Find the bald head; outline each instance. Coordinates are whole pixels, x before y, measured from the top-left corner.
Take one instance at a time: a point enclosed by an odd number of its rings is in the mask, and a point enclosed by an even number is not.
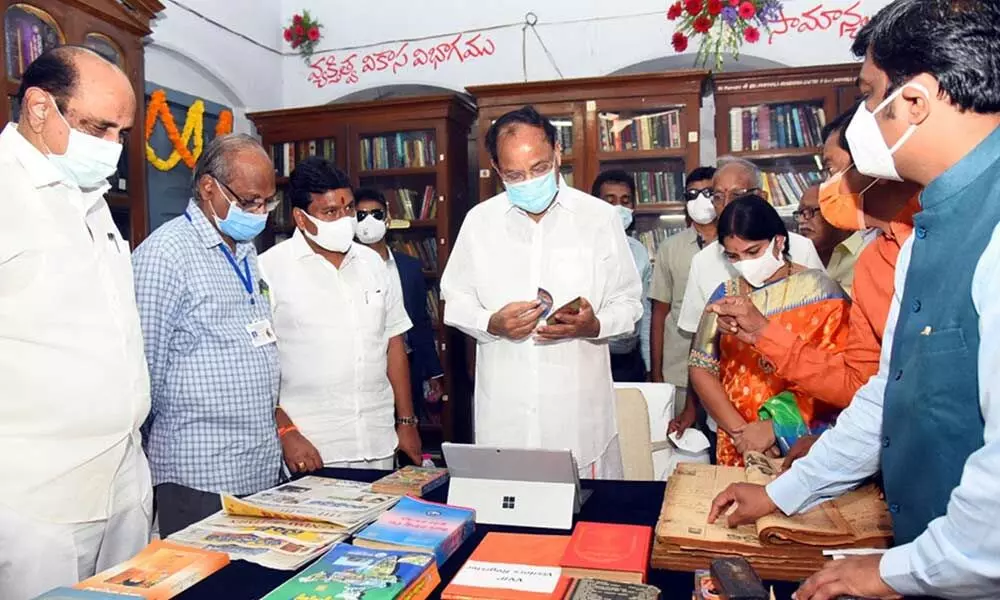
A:
[[[61,46],[45,53],[29,65],[22,79],[19,91],[22,117],[18,130],[43,152],[61,154],[65,152],[70,127],[88,135],[115,142],[120,140],[123,132],[132,127],[136,110],[136,95],[126,74],[117,66],[90,49],[77,46]]]

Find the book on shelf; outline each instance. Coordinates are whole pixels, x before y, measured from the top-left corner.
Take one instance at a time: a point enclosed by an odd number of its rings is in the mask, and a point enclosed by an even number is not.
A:
[[[600,113],[599,118],[602,151],[615,152],[679,148],[682,147],[680,128],[680,109],[672,109],[658,113],[623,117],[614,113]]]
[[[436,165],[436,146],[434,132],[430,131],[424,132],[402,132],[386,135],[362,138],[360,142],[361,166],[362,170],[375,170],[428,167]]]
[[[570,588],[565,597],[566,600],[658,600],[660,596],[660,590],[654,586],[648,585],[596,579],[578,579],[573,581]]]
[[[684,178],[684,173],[669,171],[640,171],[631,173],[636,185],[637,204],[644,204],[674,202],[683,202]]]
[[[569,536],[520,534],[489,532],[441,595],[444,600],[554,600],[563,598],[570,587],[571,579],[564,577],[559,566],[569,541]]]
[[[398,495],[410,495],[421,497],[443,485],[448,481],[448,469],[409,465],[397,470],[373,483],[372,490],[378,493],[382,493]]]
[[[645,583],[648,571],[652,532],[651,527],[585,522],[579,522],[576,526],[561,562],[564,576],[580,579],[586,578],[633,583]]]
[[[825,175],[820,171],[792,171],[778,172],[762,171],[763,187],[771,204],[776,207],[797,207],[800,200],[806,189],[823,181]]]
[[[573,125],[571,120],[552,119],[552,122],[556,129],[557,136],[557,140],[565,154],[571,154],[573,147]]]
[[[436,287],[430,287],[427,292],[427,309],[432,322],[435,326],[440,324],[440,301],[439,292]]]
[[[433,186],[427,185],[421,193],[413,189],[403,188],[387,189],[383,193],[389,206],[389,210],[393,217],[410,221],[432,219],[436,218],[437,207],[434,201],[435,190]]]
[[[427,553],[433,555],[438,566],[444,565],[450,556],[473,534],[475,527],[475,510],[446,505],[406,496],[392,509],[382,515],[374,522],[355,536],[354,545],[362,547]]]
[[[714,497],[732,482],[746,482],[766,485],[780,473],[780,460],[770,459],[759,453],[746,453],[744,457],[746,468],[681,463],[669,478],[654,541],[651,564],[655,567],[676,570],[692,570],[708,567],[712,559],[727,555],[743,556],[764,578],[790,580],[807,577],[822,567],[826,560],[822,552],[824,548],[887,547],[891,540],[891,519],[876,486],[868,484],[798,515],[788,517],[778,512],[759,518],[755,524],[728,529],[724,516],[714,524],[708,524],[707,519]]]
[[[300,600],[307,599],[324,600],[338,598],[363,598],[367,600],[422,600],[429,597],[440,582],[440,577],[432,557],[428,554],[363,548],[345,544],[337,544],[313,564],[265,596],[262,600]]]
[[[419,259],[423,270],[434,273],[438,273],[438,260],[436,238],[432,236],[423,238],[419,240],[409,239],[396,239],[390,241],[390,246],[393,251],[403,253]]]
[[[229,564],[229,558],[225,553],[208,551],[161,540],[155,540],[131,559],[78,583],[75,588],[79,589],[135,595],[149,600],[166,600],[175,596]]]
[[[271,145],[270,154],[277,174],[284,177],[288,177],[294,169],[297,163],[313,156],[319,156],[331,161],[335,160],[336,155],[335,138],[322,138],[318,139],[280,143]]]
[[[660,227],[636,233],[637,238],[646,248],[651,258],[655,258],[659,245],[666,239],[682,231],[687,227],[682,219],[679,224],[671,227]]]
[[[730,109],[730,147],[733,152],[802,148],[820,146],[823,142],[821,132],[826,123],[826,116],[823,107],[811,104],[765,104],[747,107],[735,107]]]

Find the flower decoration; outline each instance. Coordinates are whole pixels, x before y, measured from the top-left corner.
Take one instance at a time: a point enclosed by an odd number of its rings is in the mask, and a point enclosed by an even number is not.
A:
[[[744,43],[754,44],[761,40],[762,32],[769,32],[769,23],[778,19],[782,7],[781,0],[678,0],[669,6],[666,14],[668,21],[678,21],[671,43],[676,53],[686,52],[690,41],[700,37],[696,64],[707,65],[712,61],[717,72],[723,69],[723,55],[731,52],[738,60],[740,49]]]
[[[161,89],[152,93],[147,107],[144,131],[145,151],[148,162],[161,171],[170,171],[182,161],[189,168],[193,169],[203,150],[205,140],[203,134],[205,105],[201,99],[194,101],[187,110],[183,131],[178,131],[177,125],[170,111],[165,91]],[[165,159],[159,158],[150,142],[158,119],[162,122],[168,138],[172,146],[172,153]],[[222,110],[219,115],[218,122],[215,129],[215,136],[226,135],[233,131],[233,113],[228,110]]]
[[[292,49],[297,50],[306,62],[308,64],[317,44],[321,38],[320,30],[323,26],[310,15],[309,11],[303,10],[301,14],[294,14],[291,22],[283,31],[283,37],[290,45]]]

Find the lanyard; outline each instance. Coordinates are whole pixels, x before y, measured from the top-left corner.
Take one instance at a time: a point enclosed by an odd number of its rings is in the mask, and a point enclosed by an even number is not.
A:
[[[243,258],[243,271],[240,270],[235,258],[226,245],[223,243],[218,246],[239,278],[243,286],[250,296],[250,304],[254,306],[255,302],[253,294],[253,281],[247,257]],[[189,221],[193,222],[190,215],[185,211],[184,215]]]

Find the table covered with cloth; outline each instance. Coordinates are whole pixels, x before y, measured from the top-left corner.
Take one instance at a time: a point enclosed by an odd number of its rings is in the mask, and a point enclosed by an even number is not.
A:
[[[622,524],[656,526],[665,490],[665,482],[652,482],[583,480],[582,487],[593,491],[574,520]],[[176,597],[179,600],[257,600],[292,577],[295,572],[273,570],[243,561],[234,561],[228,566]],[[440,598],[440,593],[455,575],[487,533],[491,531],[567,535],[566,531],[519,528],[477,524],[475,532],[440,569],[442,583],[430,598]],[[689,599],[693,590],[694,582],[692,573],[657,570],[650,570],[648,583],[660,588],[662,600]],[[388,472],[378,471],[339,469],[324,469],[313,474],[318,476],[372,482],[384,476]],[[797,586],[789,583],[774,582],[775,598],[788,598]],[[428,494],[427,500],[446,503],[448,489],[446,485]]]

